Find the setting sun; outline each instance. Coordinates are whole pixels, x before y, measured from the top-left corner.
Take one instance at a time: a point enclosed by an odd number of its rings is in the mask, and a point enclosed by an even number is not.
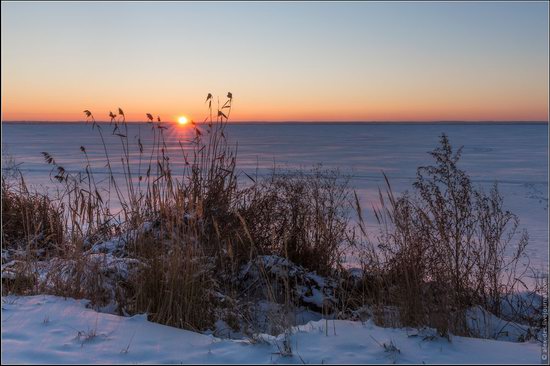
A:
[[[188,121],[187,117],[183,116],[181,116],[178,118],[178,122],[180,125],[184,125],[188,123]]]

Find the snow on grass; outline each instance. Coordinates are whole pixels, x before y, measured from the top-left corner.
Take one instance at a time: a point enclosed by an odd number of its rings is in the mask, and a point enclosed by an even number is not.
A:
[[[161,325],[147,321],[144,315],[125,317],[97,312],[86,307],[87,300],[65,299],[53,296],[40,295],[24,297],[2,297],[2,363],[298,363],[531,363],[540,363],[540,344],[535,342],[516,343],[460,337],[452,337],[450,342],[446,339],[434,336],[428,329],[421,332],[403,329],[380,328],[370,322],[319,320],[294,328],[291,334],[276,337],[262,334],[250,340],[230,340]],[[283,356],[290,349],[291,355]]]

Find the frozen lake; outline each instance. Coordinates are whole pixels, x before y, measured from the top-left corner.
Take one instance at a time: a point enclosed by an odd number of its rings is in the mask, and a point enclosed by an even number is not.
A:
[[[370,206],[377,201],[377,186],[383,187],[382,170],[389,176],[395,193],[410,189],[418,166],[432,163],[427,153],[437,146],[441,132],[447,133],[454,148],[464,145],[461,164],[476,185],[488,187],[496,180],[504,197],[506,207],[519,216],[522,226],[528,230],[530,238],[528,252],[533,265],[547,272],[548,261],[548,124],[303,124],[230,124],[227,131],[231,140],[238,141],[238,168],[251,175],[268,173],[275,163],[283,168],[309,168],[321,162],[325,168],[339,168],[342,173],[352,175],[351,183],[360,196],[370,230],[375,228]],[[14,158],[29,181],[34,184],[52,185],[48,177],[51,168],[43,161],[42,150],[52,154],[58,163],[69,170],[79,170],[85,165],[80,146],[85,146],[97,171],[104,170],[103,148],[96,132],[83,123],[3,123],[3,152]],[[178,141],[190,137],[190,129],[173,125],[166,131],[172,164],[183,165]],[[129,136],[137,141],[138,134],[144,142],[151,136],[150,129],[144,123],[129,126]],[[118,138],[111,136],[109,127],[105,126],[108,146],[116,150],[120,144]]]

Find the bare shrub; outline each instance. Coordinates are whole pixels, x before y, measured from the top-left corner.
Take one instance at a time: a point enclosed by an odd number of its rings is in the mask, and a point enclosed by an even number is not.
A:
[[[436,164],[418,168],[413,194],[405,193],[398,197],[394,196],[389,182],[386,177],[387,190],[385,194],[380,193],[380,206],[374,210],[382,229],[375,248],[373,244],[367,252],[365,269],[371,277],[380,279],[379,286],[370,289],[374,297],[383,303],[399,305],[401,312],[401,321],[407,325],[435,325],[444,335],[450,330],[456,333],[465,333],[464,312],[470,307],[480,304],[499,316],[502,296],[516,290],[522,274],[517,271],[518,265],[525,255],[527,233],[518,231],[518,217],[503,208],[503,201],[496,184],[486,193],[472,186],[469,176],[457,166],[462,151],[453,152],[447,136],[442,134],[439,147],[430,153]]]
[[[242,212],[254,241],[262,253],[282,256],[299,265],[323,275],[334,274],[342,260],[342,254],[348,239],[349,211],[350,213],[348,179],[335,170],[326,170],[319,166],[309,171],[274,172],[271,176],[254,187],[250,202]]]

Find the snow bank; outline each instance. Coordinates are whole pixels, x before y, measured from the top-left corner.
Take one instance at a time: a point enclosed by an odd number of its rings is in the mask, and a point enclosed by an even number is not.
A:
[[[68,299],[52,296],[39,295],[26,297],[7,296],[2,299],[2,363],[299,363],[536,363],[540,363],[541,345],[536,342],[515,343],[460,337],[452,337],[450,342],[427,331],[420,332],[406,329],[379,328],[370,322],[362,322],[324,320],[316,321],[294,328],[290,334],[276,337],[262,334],[250,340],[228,340],[148,322],[145,316],[121,317],[114,315],[96,312],[86,307],[88,301]],[[291,350],[291,355],[285,356],[285,341]]]
[[[529,326],[510,321],[507,321],[498,317],[479,306],[477,306],[468,310],[466,314],[466,322],[471,335],[481,338],[486,338],[516,342],[532,338],[543,340],[543,335],[542,334],[543,330],[529,327]]]

